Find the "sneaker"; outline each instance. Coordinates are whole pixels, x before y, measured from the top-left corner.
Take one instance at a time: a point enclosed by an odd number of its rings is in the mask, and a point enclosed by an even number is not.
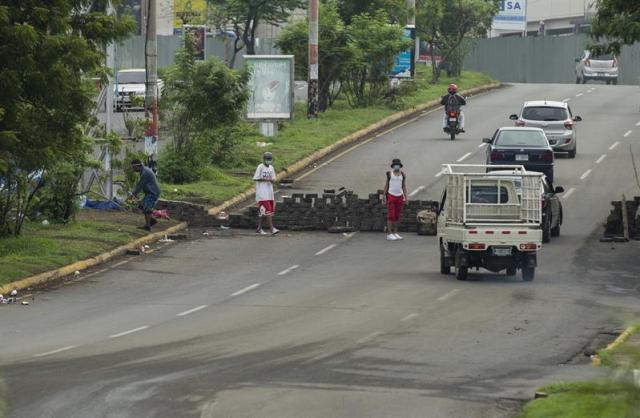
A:
[[[279,233],[280,231],[278,229],[274,228],[272,228],[271,233],[271,235],[275,235]]]
[[[150,222],[150,226],[152,227],[158,223],[158,222],[155,218],[151,218]]]
[[[386,239],[388,240],[386,241],[395,241],[399,239],[393,234],[388,234]]]
[[[465,133],[465,130],[461,128],[460,130],[459,128],[459,132],[461,133]]]
[[[264,231],[265,230],[260,229],[259,228],[256,232],[256,235],[261,235],[263,236],[268,234]]]
[[[398,233],[394,234],[397,240],[403,240],[404,238],[398,234],[396,234]]]

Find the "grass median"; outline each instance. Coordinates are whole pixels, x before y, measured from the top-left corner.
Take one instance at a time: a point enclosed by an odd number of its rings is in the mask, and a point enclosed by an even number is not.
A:
[[[540,398],[530,402],[524,407],[521,418],[584,418],[588,417],[601,418],[640,418],[640,388],[637,383],[633,383],[633,370],[640,370],[640,327],[636,326],[632,330],[630,336],[621,343],[599,352],[601,365],[613,369],[617,379],[580,382],[570,382],[554,384],[538,389],[547,394],[547,398]]]
[[[349,135],[399,111],[411,108],[435,99],[446,93],[448,84],[456,82],[461,90],[468,89],[491,83],[492,79],[484,74],[466,71],[458,78],[442,78],[435,84],[428,83],[431,73],[428,67],[420,66],[417,70],[416,80],[407,82],[412,83],[411,94],[403,97],[393,106],[381,105],[364,108],[352,108],[343,100],[338,100],[330,109],[323,113],[315,120],[305,119],[306,109],[304,104],[296,105],[294,120],[283,124],[276,138],[250,137],[241,146],[242,156],[233,169],[210,168],[200,181],[182,185],[163,184],[163,198],[189,201],[214,206],[252,187],[252,175],[261,154],[267,150],[274,154],[276,170],[280,170]],[[265,147],[259,147],[256,142],[267,142],[272,143]]]
[[[147,232],[136,228],[143,223],[142,215],[126,212],[82,210],[78,216],[77,221],[66,224],[54,224],[44,225],[36,223],[25,223],[22,235],[17,238],[10,237],[0,240],[0,286],[43,272],[58,268],[91,257],[118,247],[147,234]],[[176,224],[177,222],[161,221],[156,230]]]

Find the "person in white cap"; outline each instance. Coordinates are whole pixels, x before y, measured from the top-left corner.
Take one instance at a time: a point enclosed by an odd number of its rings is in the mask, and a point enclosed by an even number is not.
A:
[[[263,153],[263,163],[258,166],[253,178],[256,184],[256,199],[258,206],[258,224],[256,234],[261,235],[268,235],[262,228],[263,219],[266,219],[267,226],[269,227],[271,235],[275,235],[280,231],[273,226],[273,216],[275,212],[275,200],[273,186],[276,180],[276,174],[273,165],[273,155],[269,152]]]

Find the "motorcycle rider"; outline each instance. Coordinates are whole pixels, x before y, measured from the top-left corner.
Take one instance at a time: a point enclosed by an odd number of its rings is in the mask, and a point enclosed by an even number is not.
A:
[[[458,94],[457,95],[458,88],[456,84],[450,84],[448,87],[448,94],[444,95],[441,100],[441,105],[445,106],[445,111],[443,119],[443,124],[442,126],[444,131],[447,132],[448,126],[448,112],[459,112],[459,127],[460,132],[464,132],[465,122],[464,112],[461,110],[461,106],[467,105],[465,98]]]

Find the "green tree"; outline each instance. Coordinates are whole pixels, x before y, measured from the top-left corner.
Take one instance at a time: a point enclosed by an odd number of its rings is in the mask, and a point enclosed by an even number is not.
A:
[[[342,83],[345,94],[351,106],[364,107],[372,105],[380,101],[389,90],[389,74],[394,65],[396,55],[412,46],[412,42],[403,39],[403,27],[395,24],[389,24],[389,16],[382,9],[373,14],[364,13],[353,17],[351,23],[347,29],[348,40],[347,45],[349,59],[344,64],[345,68]]]
[[[132,19],[120,19],[107,15],[89,0],[32,0],[27,3],[15,1],[0,3],[0,236],[18,235],[33,202],[42,187],[41,183],[35,184],[30,173],[52,169],[59,161],[84,161],[88,145],[81,128],[91,119],[91,111],[94,107],[95,85],[86,75],[105,76],[104,55],[105,46],[110,42],[124,39],[134,30]]]
[[[229,68],[216,57],[203,62],[195,61],[194,42],[185,42],[185,47],[178,52],[175,66],[168,70],[164,95],[163,118],[167,118],[173,137],[173,142],[164,159],[164,167],[160,174],[164,180],[176,183],[182,183],[195,180],[201,168],[215,159],[214,150],[219,159],[219,154],[229,150],[234,145],[230,138],[236,138],[231,132],[242,120],[249,96],[247,85],[250,76],[246,70],[236,71]]]
[[[442,60],[440,67],[434,65],[433,82],[438,80],[443,66],[447,68],[449,75],[456,76],[460,75],[465,52],[465,41],[469,38],[485,36],[491,26],[493,18],[498,10],[498,0],[419,0],[416,21],[418,35],[434,46],[440,49]]]
[[[231,28],[235,35],[233,54],[230,65],[233,68],[237,54],[245,48],[248,55],[256,55],[256,31],[258,26],[266,24],[277,25],[287,22],[294,10],[298,8],[305,8],[307,0],[208,0],[216,13],[209,18],[219,25],[219,29],[224,30]]]
[[[319,33],[319,111],[324,111],[333,104],[333,100],[340,94],[339,81],[344,72],[345,64],[349,57],[349,51],[347,47],[347,33],[346,28],[339,15],[336,0],[329,0],[321,3],[320,8]],[[296,74],[299,79],[306,79],[308,71],[308,36],[309,32],[308,21],[304,21],[286,27],[278,39],[276,46],[281,49],[283,53],[294,55],[296,62]]]
[[[372,13],[378,10],[383,10],[388,14],[390,22],[403,25],[406,23],[409,12],[406,6],[406,0],[338,0],[338,5],[341,17],[347,25],[351,23],[353,17],[365,13]]]
[[[619,54],[623,45],[630,45],[640,41],[640,0],[601,0],[597,3],[598,7],[596,15],[592,23],[592,28],[591,33],[592,37],[603,45],[606,50]]]

